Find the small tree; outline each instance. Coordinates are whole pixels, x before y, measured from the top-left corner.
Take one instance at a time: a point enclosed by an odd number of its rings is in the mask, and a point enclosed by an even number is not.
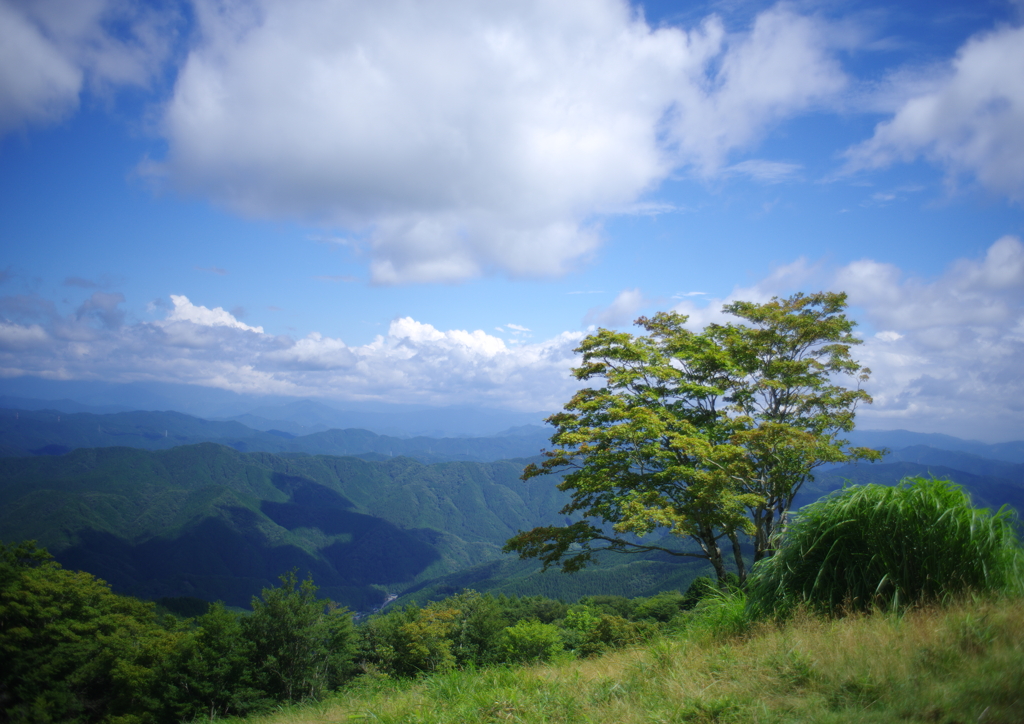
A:
[[[740,582],[746,579],[741,543],[744,534],[753,538],[755,562],[770,552],[774,535],[799,489],[820,464],[881,457],[876,451],[849,447],[839,435],[852,429],[857,403],[871,401],[863,390],[835,384],[834,376],[853,376],[865,381],[870,373],[851,358],[850,347],[861,342],[851,334],[855,323],[845,317],[846,295],[820,292],[757,304],[737,301],[723,310],[747,323],[708,326],[702,333],[686,329],[687,316],[665,312],[636,322],[650,334],[638,336],[601,329],[581,342],[582,364],[573,370],[577,379],[600,381],[598,386],[580,390],[550,422],[556,429],[545,462],[525,468],[524,480],[550,473],[565,474],[559,487],[573,496],[561,514],[581,517],[568,525],[542,527],[517,534],[504,548],[574,572],[592,560],[593,553],[601,549],[651,551],[708,559],[722,587],[728,576],[722,542],[728,543]],[[697,544],[689,549],[640,539],[660,529]]]
[[[194,620],[194,626],[180,642],[166,663],[161,698],[166,719],[176,721],[244,715],[268,706],[270,702],[261,691],[254,687],[253,644],[243,636],[241,616],[228,610],[221,602],[209,606],[207,612]]]
[[[280,577],[282,586],[263,590],[261,598],[253,598],[253,614],[243,620],[243,633],[253,647],[256,686],[274,699],[293,701],[319,697],[326,691],[337,687],[351,671],[355,650],[355,638],[350,614],[346,609],[336,607],[332,602],[316,598],[317,588],[310,577],[299,584],[294,570]]]

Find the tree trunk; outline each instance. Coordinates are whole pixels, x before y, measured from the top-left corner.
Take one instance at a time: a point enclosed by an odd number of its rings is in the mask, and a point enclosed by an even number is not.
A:
[[[734,558],[737,569],[738,580],[741,587],[745,586],[747,576],[746,575],[745,566],[738,536],[737,536],[734,530],[728,534],[732,544]]]

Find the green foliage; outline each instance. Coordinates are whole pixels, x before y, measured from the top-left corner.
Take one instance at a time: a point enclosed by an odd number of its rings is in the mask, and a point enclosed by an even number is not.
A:
[[[210,718],[246,714],[266,707],[270,700],[256,685],[253,663],[255,653],[253,643],[244,636],[240,617],[219,603],[209,606],[207,612],[195,621],[195,626],[182,640],[167,661],[162,698],[163,709],[170,719],[178,721],[204,717]]]
[[[498,637],[509,621],[506,612],[496,599],[488,595],[482,595],[475,591],[466,591],[447,599],[447,606],[458,611],[453,632],[453,652],[458,666],[483,665],[497,660],[498,656],[496,648]]]
[[[259,720],[266,723],[369,721],[385,724],[493,724],[500,722],[551,724],[686,722],[692,724],[771,722],[775,724],[820,723],[862,724],[983,722],[1020,723],[1024,657],[1024,598],[998,597],[991,600],[962,601],[949,606],[916,608],[901,615],[853,616],[836,620],[807,613],[777,625],[752,627],[740,635],[711,635],[707,628],[692,627],[635,647],[631,651],[579,662],[557,656],[552,664],[526,667],[507,666],[440,672],[411,683],[370,676],[319,705],[279,712]]]
[[[677,620],[690,638],[697,640],[718,640],[742,634],[747,630],[753,619],[747,607],[747,598],[743,591],[737,590],[723,591],[717,588],[699,600],[696,606],[683,617]]]
[[[875,607],[899,607],[952,596],[965,591],[992,591],[1021,586],[1024,562],[1015,529],[1016,515],[1006,506],[995,513],[973,507],[969,496],[957,485],[949,481],[919,477],[906,479],[896,487],[872,485],[850,487],[803,508],[784,534],[778,553],[757,565],[749,587],[751,609],[761,615],[785,611],[800,602],[828,612]]]
[[[668,622],[686,608],[686,598],[677,591],[666,591],[651,597],[637,601],[634,607],[634,615],[637,619],[661,622]],[[696,580],[710,580],[705,577]]]
[[[506,662],[513,663],[548,661],[564,649],[564,645],[562,633],[557,626],[534,619],[520,621],[504,630],[499,638],[498,647]]]
[[[0,545],[0,695],[9,722],[92,722],[116,715],[122,722],[147,721],[157,704],[154,694],[161,664],[175,645],[180,635],[161,626],[151,604],[113,594],[105,583],[88,574],[64,570],[32,542],[15,545]]]
[[[822,293],[757,304],[737,301],[723,309],[746,323],[709,326],[699,334],[686,329],[687,317],[669,312],[636,321],[650,333],[643,337],[602,329],[584,339],[577,351],[583,362],[573,371],[578,380],[597,380],[599,386],[581,390],[548,422],[557,428],[544,463],[526,467],[524,479],[551,473],[565,474],[558,488],[572,497],[559,514],[580,518],[566,525],[539,526],[511,537],[504,548],[574,572],[592,561],[597,550],[650,550],[706,559],[713,567],[721,587],[727,583],[725,544],[742,583],[746,575],[740,537],[753,536],[755,562],[771,551],[773,533],[782,523],[795,495],[818,465],[879,457],[875,451],[849,447],[839,435],[852,429],[856,404],[871,401],[864,391],[833,384],[836,375],[868,376],[850,356],[850,347],[859,343],[845,314],[846,299],[844,294]],[[674,547],[636,540],[659,529],[689,540],[691,547]]]
[[[317,588],[309,577],[300,584],[294,571],[281,576],[281,586],[263,590],[261,598],[254,598],[252,604],[253,613],[242,621],[242,633],[252,647],[255,664],[254,675],[257,687],[277,701],[293,701],[319,698],[327,691],[335,688],[352,673],[355,642],[351,617],[348,611],[316,597]]]
[[[39,539],[66,568],[89,571],[109,582],[115,591],[147,598],[192,596],[246,608],[254,594],[277,583],[276,574],[294,567],[314,573],[321,595],[359,610],[372,610],[383,601],[382,585],[397,591],[414,583],[501,558],[500,546],[516,529],[552,521],[565,496],[545,486],[522,486],[520,462],[420,464],[405,457],[374,463],[354,458],[245,454],[224,446],[204,444],[153,452],[127,448],[80,449],[58,457],[0,458],[0,531],[13,539]]]
[[[377,670],[390,675],[403,676],[414,676],[428,672],[451,669],[456,665],[454,642],[460,611],[451,607],[444,601],[422,608],[411,606],[372,617],[360,631],[360,655],[364,661],[373,665]]]

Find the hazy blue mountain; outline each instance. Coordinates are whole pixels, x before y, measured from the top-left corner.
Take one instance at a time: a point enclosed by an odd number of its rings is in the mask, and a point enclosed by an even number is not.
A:
[[[988,475],[979,475],[940,465],[915,462],[872,463],[863,463],[839,467],[818,475],[814,481],[804,485],[794,504],[794,509],[815,501],[820,497],[847,484],[871,484],[894,485],[905,477],[922,476],[949,479],[963,486],[971,495],[976,505],[997,509],[1006,503],[1024,513],[1024,485],[1017,480]]]
[[[251,409],[244,415],[230,418],[244,422],[258,417],[268,422],[262,424],[294,432],[294,428],[284,427],[281,423],[300,426],[312,433],[316,428],[327,429],[361,428],[389,436],[402,437],[412,436],[429,437],[490,436],[517,426],[531,425],[540,426],[547,414],[540,412],[528,413],[480,408],[456,407],[439,408],[420,405],[349,405],[302,399],[276,405],[265,405]]]
[[[212,420],[231,420],[245,415],[299,425],[302,429],[274,424],[266,428],[250,424],[257,429],[280,429],[297,435],[333,428],[360,428],[395,437],[418,436],[444,437],[492,435],[515,426],[541,423],[548,413],[472,407],[442,407],[362,401],[305,400],[271,395],[248,395],[220,389],[167,383],[141,382],[124,384],[82,380],[51,380],[26,376],[0,379],[0,394],[13,401],[9,406],[24,409],[64,409],[57,404],[38,404],[44,402],[101,407],[106,411],[131,410],[161,411],[172,410]],[[18,400],[29,400],[30,407],[24,407]]]
[[[875,448],[888,448],[893,450],[916,446],[925,446],[938,449],[964,452],[991,459],[1014,463],[1024,463],[1024,441],[1015,441],[993,444],[978,442],[935,433],[919,433],[902,430],[865,430],[857,429],[846,436],[853,444]]]
[[[287,420],[271,419],[247,413],[229,418],[229,420],[239,422],[253,429],[268,432],[276,430],[282,432],[286,432],[294,436],[300,436],[331,429],[330,426],[322,424],[312,424],[306,425],[293,421]]]
[[[885,462],[910,462],[953,469],[977,475],[1002,478],[1024,485],[1024,464],[983,457],[977,454],[952,450],[943,450],[921,445],[917,445],[891,451],[885,458]]]
[[[0,455],[22,455],[61,454],[77,448],[124,446],[155,450],[203,442],[216,442],[243,451],[288,452],[339,455],[371,455],[383,458],[406,455],[428,463],[448,460],[487,461],[535,455],[548,444],[548,432],[540,426],[519,428],[515,434],[475,438],[402,438],[382,436],[363,429],[328,430],[300,436],[281,430],[255,430],[236,421],[212,421],[175,412],[128,412],[99,415],[88,413],[64,413],[53,410],[0,410]]]
[[[131,411],[132,408],[114,405],[88,405],[68,399],[46,400],[0,395],[0,408],[24,410],[54,410],[67,413],[73,413],[86,412],[96,414],[105,414]]]

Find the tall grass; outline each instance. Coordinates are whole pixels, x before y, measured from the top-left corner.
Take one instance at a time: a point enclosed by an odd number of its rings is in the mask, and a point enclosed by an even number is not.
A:
[[[741,636],[707,637],[711,629],[700,626],[638,646],[616,650],[599,657],[546,664],[436,673],[416,680],[359,679],[326,701],[248,720],[248,724],[288,724],[362,722],[385,724],[492,724],[501,722],[587,724],[749,723],[780,724],[791,722],[886,724],[901,722],[1020,724],[1024,710],[1024,600],[1008,597],[919,608],[901,614],[853,615],[840,619],[818,616],[803,610],[781,624],[756,624]]]
[[[849,487],[800,510],[783,536],[778,552],[756,565],[749,584],[749,606],[758,615],[783,612],[802,602],[820,611],[862,610],[874,607],[891,608],[958,595],[965,591],[1020,590],[1024,568],[1014,512],[1006,506],[997,512],[974,508],[968,495],[950,480],[907,478],[895,487],[871,485]]]

